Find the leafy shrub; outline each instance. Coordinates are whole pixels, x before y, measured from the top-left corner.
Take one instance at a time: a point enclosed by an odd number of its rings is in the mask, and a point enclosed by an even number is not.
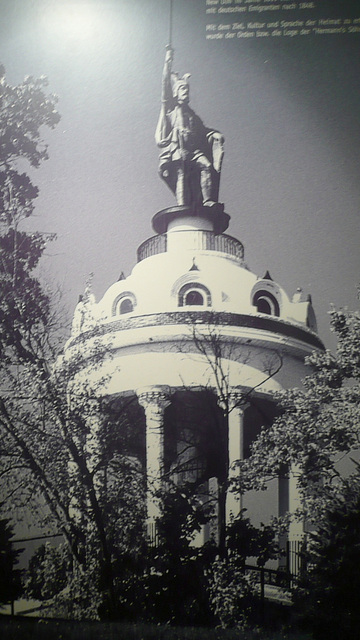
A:
[[[357,640],[359,636],[360,621],[360,475],[359,471],[346,481],[342,492],[334,502],[332,508],[327,510],[321,524],[316,533],[312,535],[309,557],[309,570],[300,584],[296,600],[299,611],[305,611],[303,618],[311,625],[315,640],[337,640],[342,637],[348,640]]]
[[[17,599],[22,592],[21,579],[21,571],[17,569],[14,569],[20,551],[13,548],[11,540],[13,533],[11,526],[9,526],[9,520],[5,519],[1,519],[0,522],[0,603],[6,603]]]
[[[52,547],[49,542],[40,546],[34,553],[29,562],[25,587],[27,596],[42,601],[50,599],[56,595],[66,586],[67,580],[68,555],[64,546]]]

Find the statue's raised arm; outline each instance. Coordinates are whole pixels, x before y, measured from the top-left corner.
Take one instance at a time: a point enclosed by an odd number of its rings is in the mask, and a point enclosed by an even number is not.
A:
[[[161,98],[161,108],[155,135],[156,144],[160,147],[162,147],[167,144],[167,137],[170,131],[168,118],[167,117],[167,112],[171,110],[175,105],[175,103],[172,92],[171,77],[173,55],[173,51],[171,47],[167,45],[162,77]]]
[[[167,46],[162,78],[161,108],[155,135],[156,144],[161,148],[159,169],[160,175],[166,182],[176,197],[178,205],[190,206],[194,208],[200,205],[210,206],[218,201],[219,182],[223,153],[224,138],[218,131],[205,127],[201,120],[189,106],[189,98],[190,94],[189,81],[190,74],[185,74],[182,78],[172,71],[173,53],[172,47]]]
[[[171,81],[171,77],[173,56],[174,52],[172,48],[168,45],[166,48],[166,52],[162,78],[162,102],[166,104],[171,102],[173,97],[172,94]]]

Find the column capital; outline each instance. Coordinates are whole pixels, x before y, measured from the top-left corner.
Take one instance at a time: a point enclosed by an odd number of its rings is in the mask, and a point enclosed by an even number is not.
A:
[[[230,411],[236,408],[240,411],[244,412],[250,404],[244,400],[244,393],[239,389],[235,388],[231,388],[228,395],[228,406]]]
[[[171,402],[171,390],[169,386],[165,385],[156,385],[139,388],[135,391],[139,402],[144,409],[146,413],[151,413],[153,418],[162,417],[165,409]]]

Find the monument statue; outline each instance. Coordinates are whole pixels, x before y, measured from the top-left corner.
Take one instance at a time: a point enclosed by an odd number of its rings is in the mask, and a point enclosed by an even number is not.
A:
[[[176,196],[177,204],[195,208],[202,205],[211,207],[218,202],[220,174],[223,155],[224,138],[220,132],[206,127],[201,120],[189,106],[189,80],[190,74],[185,74],[182,78],[172,71],[173,49],[167,45],[162,80],[162,104],[158,123],[155,134],[156,143],[161,149],[159,161],[159,173]]]

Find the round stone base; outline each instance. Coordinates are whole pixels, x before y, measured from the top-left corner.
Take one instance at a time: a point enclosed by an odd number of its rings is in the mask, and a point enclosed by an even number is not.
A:
[[[201,218],[209,221],[212,225],[214,232],[218,234],[222,233],[229,227],[230,216],[224,212],[224,205],[220,203],[215,203],[210,206],[202,205],[195,208],[187,206],[175,206],[164,209],[155,214],[152,219],[152,226],[156,233],[161,234],[166,233],[168,229],[168,225],[172,222],[183,219],[185,217]]]

